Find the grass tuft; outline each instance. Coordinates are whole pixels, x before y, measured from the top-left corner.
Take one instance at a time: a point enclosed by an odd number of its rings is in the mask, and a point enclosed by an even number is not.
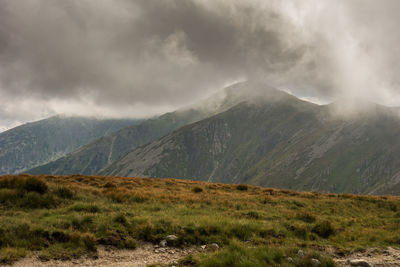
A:
[[[242,191],[247,191],[248,190],[248,186],[244,184],[239,184],[241,185],[237,185],[236,188],[237,190]]]

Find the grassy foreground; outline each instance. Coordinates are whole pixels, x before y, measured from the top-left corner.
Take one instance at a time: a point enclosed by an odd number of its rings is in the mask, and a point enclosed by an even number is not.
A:
[[[312,266],[311,259],[316,258],[325,266],[334,266],[334,262],[327,256],[327,251],[344,254],[371,247],[400,246],[400,197],[380,197],[337,194],[303,193],[244,185],[229,185],[170,179],[155,179],[83,176],[36,176],[0,176],[0,263],[9,263],[34,252],[43,260],[54,259],[68,259],[87,255],[96,257],[97,245],[105,245],[121,248],[136,249],[138,240],[158,243],[168,235],[176,235],[179,239],[169,242],[169,246],[184,246],[216,243],[222,248],[217,251],[182,259],[180,265],[204,266]],[[306,257],[298,257],[298,249],[305,251]]]

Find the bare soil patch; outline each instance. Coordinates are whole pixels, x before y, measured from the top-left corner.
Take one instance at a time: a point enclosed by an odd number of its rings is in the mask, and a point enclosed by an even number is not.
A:
[[[98,249],[98,258],[96,259],[84,257],[80,259],[70,260],[66,261],[52,260],[43,262],[35,256],[22,259],[22,260],[16,262],[11,266],[20,267],[39,267],[55,266],[59,267],[82,266],[92,266],[103,267],[107,266],[120,267],[144,267],[150,264],[158,263],[167,264],[175,264],[179,259],[188,255],[200,252],[203,249],[196,247],[191,247],[182,249],[169,247],[161,248],[148,243],[142,243],[136,250],[118,250],[100,246]]]

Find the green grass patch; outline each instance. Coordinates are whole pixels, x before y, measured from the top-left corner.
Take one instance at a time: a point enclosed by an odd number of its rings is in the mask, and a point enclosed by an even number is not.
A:
[[[398,210],[400,199],[395,197],[381,197],[303,193],[241,185],[214,184],[180,180],[97,177],[65,177],[8,176],[0,178],[0,263],[10,263],[35,251],[42,260],[57,259],[69,259],[84,256],[95,256],[99,245],[130,249],[136,249],[140,240],[157,244],[169,235],[175,235],[177,239],[168,241],[169,246],[183,247],[216,243],[222,249],[202,255],[183,258],[180,265],[220,266],[309,266],[311,259],[318,259],[323,266],[333,266],[323,249],[329,247],[345,253],[372,247],[400,246],[400,214]],[[296,257],[299,248],[307,252],[304,258]]]

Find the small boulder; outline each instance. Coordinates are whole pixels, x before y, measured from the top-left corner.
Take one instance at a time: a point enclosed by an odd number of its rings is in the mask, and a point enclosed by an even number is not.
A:
[[[292,257],[288,257],[287,260],[289,263],[294,263],[294,261]]]
[[[214,249],[218,250],[219,249],[219,245],[216,243],[212,243],[210,246]]]
[[[351,266],[364,267],[371,267],[371,264],[366,261],[367,260],[359,259],[353,259],[355,260],[350,260],[350,264]]]
[[[311,261],[314,267],[315,266],[321,266],[321,263],[318,259],[312,258]]]
[[[174,241],[178,239],[179,238],[175,235],[168,235],[166,238],[167,241]]]
[[[299,250],[297,254],[299,257],[303,258],[305,254],[304,253],[302,250]]]
[[[167,245],[167,241],[165,240],[161,240],[159,244],[161,248],[162,247],[166,247]]]

